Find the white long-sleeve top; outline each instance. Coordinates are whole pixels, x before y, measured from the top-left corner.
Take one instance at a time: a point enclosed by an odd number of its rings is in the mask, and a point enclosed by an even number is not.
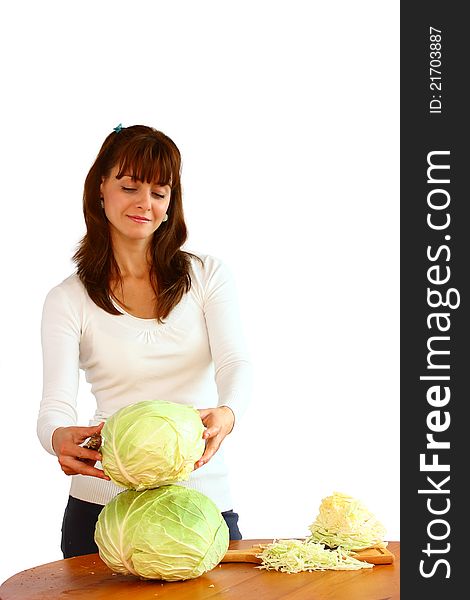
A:
[[[79,382],[79,369],[83,370],[96,400],[96,410],[89,422],[90,426],[99,424],[121,408],[140,401],[158,399],[204,408],[226,405],[232,409],[236,420],[245,410],[251,391],[251,367],[242,332],[235,287],[230,271],[223,262],[213,256],[201,255],[203,265],[191,258],[191,289],[174,308],[162,324],[153,319],[138,318],[125,312],[119,305],[115,304],[121,315],[110,315],[91,300],[77,275],[73,274],[49,291],[44,302],[41,329],[43,357],[43,393],[37,421],[37,431],[40,442],[49,453],[54,454],[51,440],[56,427],[77,425],[77,397]],[[210,497],[222,511],[233,509],[227,469],[223,456],[223,445],[207,464],[192,473],[188,481],[180,484],[194,488]],[[123,489],[105,480],[89,476],[73,475],[69,492],[75,498],[104,505]]]

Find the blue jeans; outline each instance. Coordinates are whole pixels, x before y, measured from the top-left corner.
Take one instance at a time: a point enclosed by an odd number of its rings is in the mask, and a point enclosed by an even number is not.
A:
[[[94,540],[94,533],[97,520],[103,506],[73,498],[69,496],[68,502],[63,516],[62,531],[61,548],[64,558],[94,553],[98,553],[98,548]],[[243,538],[238,527],[238,521],[239,515],[232,510],[221,513],[228,526],[231,540],[239,540]]]

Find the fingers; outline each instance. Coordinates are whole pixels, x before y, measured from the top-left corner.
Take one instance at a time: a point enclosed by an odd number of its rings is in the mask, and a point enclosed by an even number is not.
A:
[[[218,450],[225,437],[230,433],[233,428],[234,422],[234,415],[232,410],[225,406],[206,409],[199,409],[199,413],[202,421],[205,427],[203,434],[203,439],[207,440],[204,452],[200,459],[195,464],[194,469],[199,468],[209,461]]]
[[[102,457],[101,452],[79,445],[75,440],[73,435],[71,439],[64,440],[61,446],[59,456],[69,456],[81,460],[89,460],[94,462],[101,461]]]
[[[203,432],[203,437],[206,441],[206,444],[204,452],[200,459],[195,463],[195,469],[200,468],[209,461],[218,450],[225,436],[222,432],[221,426],[213,426],[208,428]]]
[[[202,456],[197,463],[198,468],[202,466],[208,462],[214,455],[218,450],[224,437],[216,436],[210,439],[206,443],[205,451]]]
[[[87,460],[95,462],[102,460],[102,456],[100,452],[95,450],[89,449],[78,445],[78,450],[68,455],[73,456],[81,460]]]
[[[95,461],[80,461],[70,456],[60,456],[59,460],[62,470],[66,475],[73,475],[78,474],[92,476],[107,480],[111,480],[103,471],[94,467]]]
[[[213,409],[198,409],[198,411],[200,415],[202,421],[204,422],[206,418],[210,415]]]
[[[215,425],[207,427],[206,428],[203,434],[203,439],[207,439],[215,437],[220,434],[222,428],[221,425]]]
[[[93,435],[100,434],[105,422],[101,422],[98,426],[84,427],[74,427],[74,441],[81,443],[85,441],[85,440]]]
[[[111,479],[101,470],[94,467],[95,463],[102,460],[102,456],[100,452],[91,448],[86,448],[81,445],[87,438],[100,433],[105,423],[101,423],[97,426],[89,427],[78,427],[58,428],[53,435],[53,446],[58,458],[59,463],[63,472],[68,475],[80,474],[92,476],[108,480]]]
[[[215,428],[224,429],[228,433],[233,429],[235,417],[233,412],[228,406],[222,406],[218,407],[205,409],[199,409],[199,413],[207,432],[208,429],[210,433],[210,437],[212,437],[213,432],[218,433],[217,429],[212,429]]]

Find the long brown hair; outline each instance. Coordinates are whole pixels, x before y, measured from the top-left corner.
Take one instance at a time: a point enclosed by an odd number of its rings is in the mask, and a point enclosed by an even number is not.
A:
[[[117,179],[128,173],[140,181],[153,182],[171,186],[171,199],[167,212],[168,220],[160,225],[153,235],[151,243],[151,257],[150,280],[156,296],[155,318],[161,322],[191,287],[190,259],[193,254],[180,250],[187,238],[187,231],[183,212],[181,182],[181,156],[178,148],[169,137],[153,128],[141,124],[117,129],[107,136],[85,180],[83,199],[83,209],[86,226],[86,233],[79,243],[73,259],[77,266],[77,274],[94,303],[110,314],[121,314],[110,298],[115,297],[111,288],[111,281],[122,282],[121,274],[113,253],[109,225],[100,200],[100,186],[103,177],[107,177],[115,165],[119,168]]]

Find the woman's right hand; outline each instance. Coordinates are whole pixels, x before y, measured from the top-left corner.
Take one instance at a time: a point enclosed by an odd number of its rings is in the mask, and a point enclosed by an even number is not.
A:
[[[58,458],[59,463],[63,472],[67,475],[72,475],[79,474],[92,476],[107,480],[111,480],[103,471],[94,467],[96,461],[101,461],[102,457],[98,451],[82,447],[81,444],[88,438],[95,434],[99,434],[104,426],[104,421],[97,426],[89,427],[80,427],[76,426],[66,427],[59,427],[53,432],[52,441],[52,447]]]

